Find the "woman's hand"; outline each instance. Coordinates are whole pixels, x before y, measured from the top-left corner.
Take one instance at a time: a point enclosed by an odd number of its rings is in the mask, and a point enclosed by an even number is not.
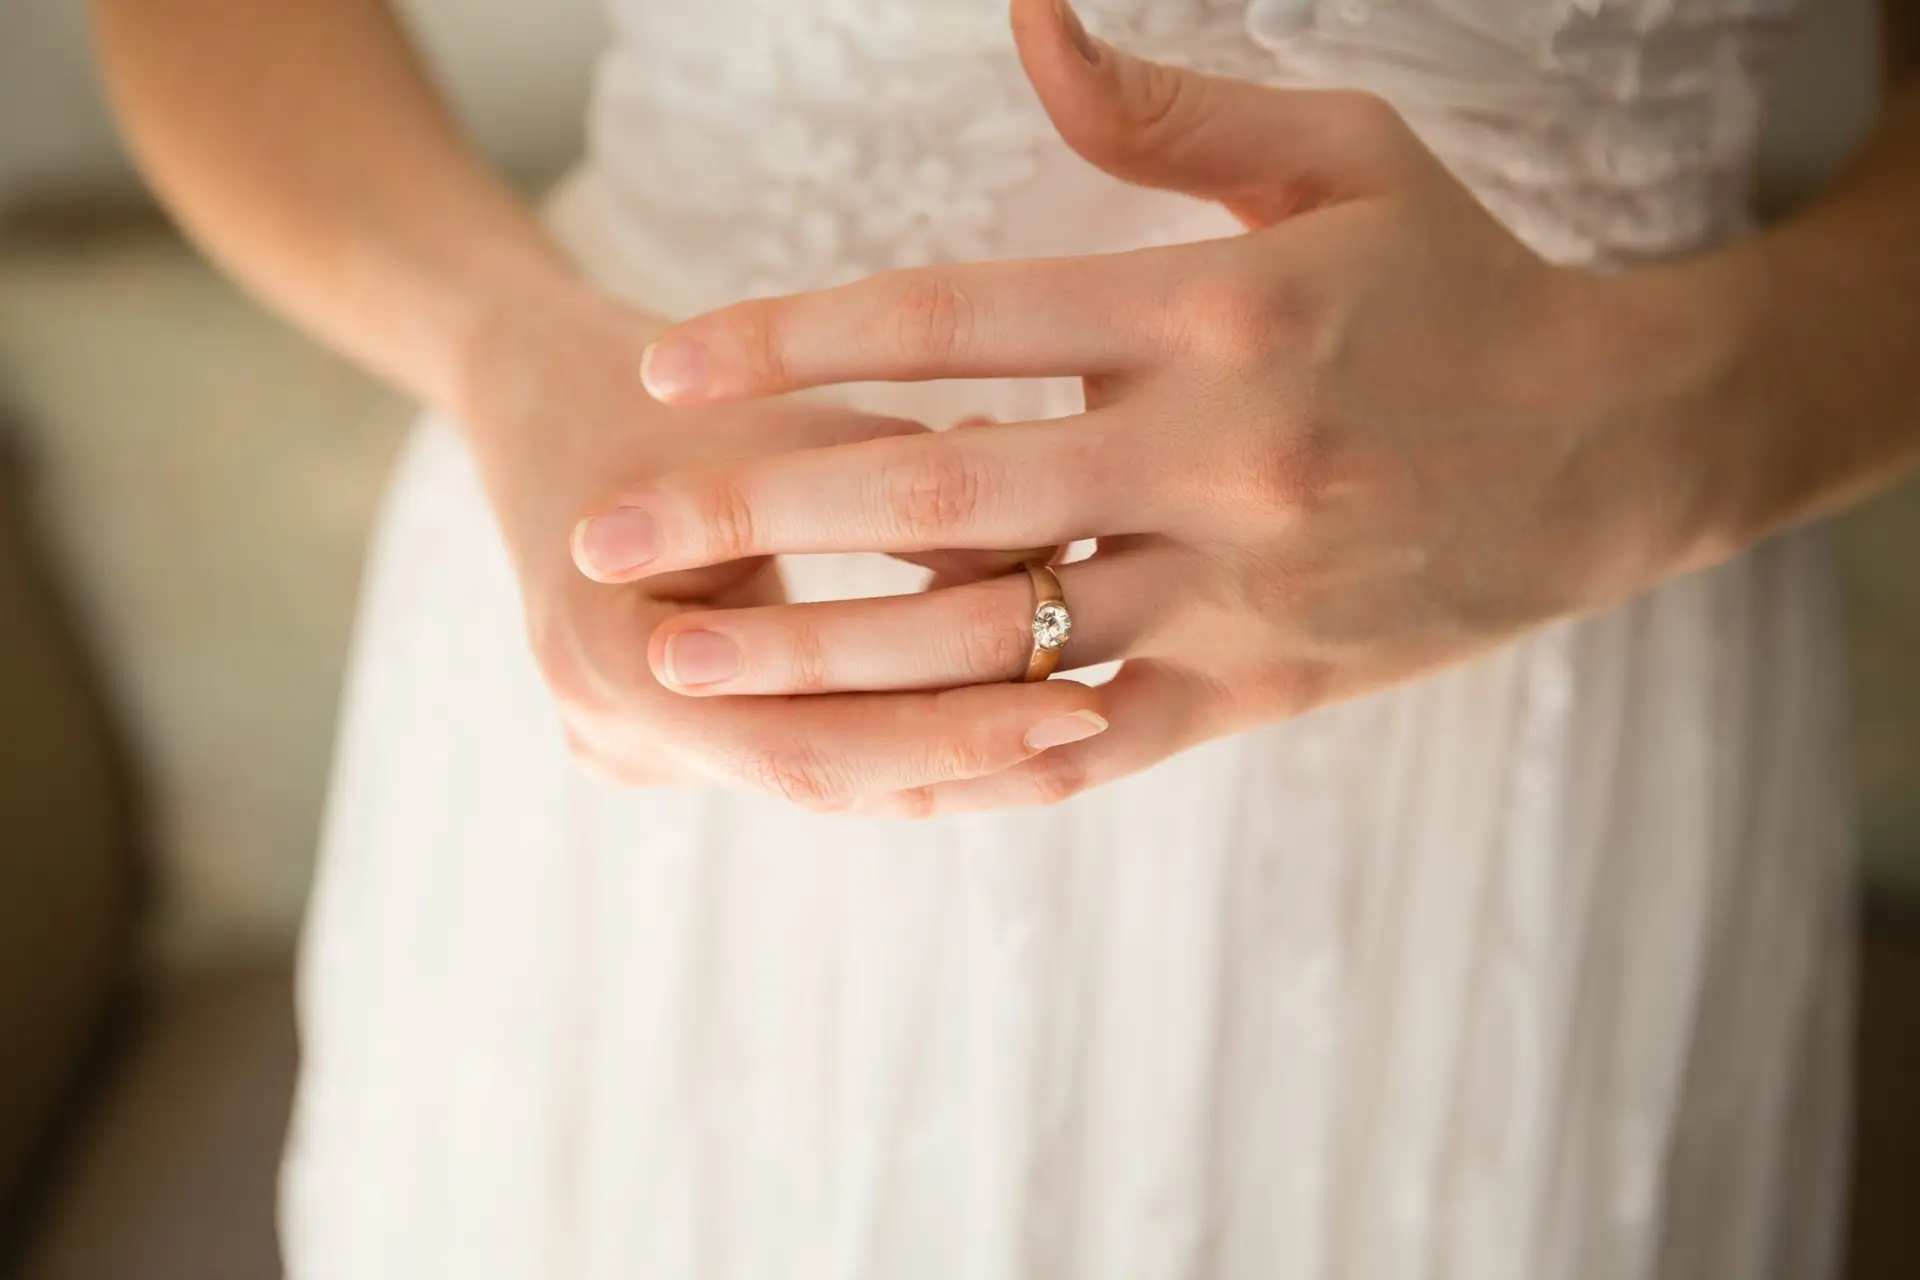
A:
[[[973,688],[939,693],[848,695],[828,698],[687,700],[662,690],[647,663],[648,634],[692,607],[771,605],[783,599],[778,573],[765,557],[747,556],[630,586],[606,586],[583,579],[569,560],[569,534],[583,502],[610,484],[639,484],[673,468],[746,460],[793,449],[901,438],[924,430],[911,423],[786,399],[709,409],[666,409],[645,395],[637,375],[642,350],[659,325],[567,281],[522,298],[476,338],[456,412],[470,438],[521,582],[532,643],[577,755],[604,776],[631,786],[713,779],[762,788],[814,809],[840,809],[863,796],[990,773],[1104,729],[1100,692],[1075,684]],[[574,554],[618,561],[645,556],[651,536],[644,519],[605,523],[577,537]],[[720,656],[685,645],[676,652],[682,675],[715,674]]]
[[[867,792],[986,773],[1102,728],[1099,692],[1072,686],[818,700],[790,708],[769,700],[696,704],[662,693],[643,660],[647,633],[689,605],[776,601],[779,581],[763,559],[647,587],[607,588],[583,581],[569,564],[568,535],[581,504],[611,483],[636,483],[669,468],[902,433],[908,425],[790,403],[701,411],[666,410],[642,392],[636,372],[652,325],[583,288],[532,212],[467,149],[385,0],[295,0],[239,8],[212,0],[95,0],[101,59],[125,126],[146,170],[190,231],[252,287],[316,333],[457,421],[467,433],[519,572],[534,644],[577,751],[606,774],[633,784],[694,778],[754,784],[815,807],[834,807]]]
[[[1659,323],[1595,276],[1547,265],[1501,229],[1381,101],[1354,94],[1271,90],[1174,71],[1085,42],[1046,0],[1030,0],[1014,13],[1024,62],[1061,134],[1093,162],[1124,178],[1220,200],[1251,229],[1242,237],[1107,257],[945,267],[897,273],[822,293],[742,304],[669,329],[650,350],[648,386],[673,404],[712,404],[861,379],[1083,375],[1088,405],[1083,417],[875,440],[702,467],[611,491],[580,527],[586,540],[607,520],[647,519],[655,531],[650,557],[615,570],[582,557],[583,569],[618,582],[771,553],[1044,545],[1098,537],[1098,554],[1059,570],[1075,622],[1066,665],[1126,660],[1108,693],[1112,732],[1001,774],[916,791],[887,803],[904,813],[1045,801],[1149,764],[1192,743],[1380,687],[1467,658],[1546,620],[1606,604],[1670,570],[1688,553],[1689,497],[1629,394],[1668,395],[1674,362],[1615,363]],[[1010,679],[1028,660],[1029,583],[1019,575],[905,598],[676,613],[654,631],[648,657],[658,678],[685,695],[762,695],[948,687]],[[729,656],[723,678],[686,679],[672,658],[683,645]]]

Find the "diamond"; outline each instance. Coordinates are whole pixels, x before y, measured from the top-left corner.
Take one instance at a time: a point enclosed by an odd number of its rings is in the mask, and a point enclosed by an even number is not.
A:
[[[1035,644],[1046,650],[1057,650],[1063,647],[1071,633],[1072,621],[1064,604],[1056,601],[1045,601],[1036,606],[1032,624],[1032,633]]]

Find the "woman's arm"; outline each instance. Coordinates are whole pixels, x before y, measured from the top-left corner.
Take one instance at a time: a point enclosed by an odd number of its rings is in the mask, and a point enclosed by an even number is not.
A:
[[[387,4],[374,0],[95,0],[94,13],[101,63],[125,133],[152,182],[199,243],[260,294],[334,345],[429,403],[450,409],[461,399],[467,353],[493,317],[565,286],[568,269],[528,209],[464,144]]]
[[[1618,285],[1630,318],[1620,329],[1632,346],[1626,367],[1665,370],[1648,385],[1678,390],[1648,422],[1674,446],[1672,476],[1691,480],[1675,500],[1693,513],[1685,522],[1690,542],[1676,558],[1680,567],[1716,561],[1784,527],[1831,512],[1890,482],[1920,460],[1920,75],[1911,12],[1903,29],[1890,2],[1886,44],[1888,84],[1885,108],[1868,143],[1833,185],[1809,207],[1771,231],[1697,260],[1624,278]]]

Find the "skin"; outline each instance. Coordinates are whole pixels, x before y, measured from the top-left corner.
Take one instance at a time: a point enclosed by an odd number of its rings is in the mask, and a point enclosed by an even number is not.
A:
[[[716,780],[761,788],[809,806],[916,813],[1057,799],[1207,737],[1454,662],[1548,618],[1597,607],[1868,492],[1915,454],[1917,104],[1911,85],[1894,96],[1878,139],[1819,209],[1779,232],[1714,257],[1609,283],[1545,266],[1490,223],[1377,102],[1350,94],[1279,94],[1186,77],[1103,49],[1090,65],[1049,0],[1015,0],[1014,24],[1027,70],[1067,141],[1121,178],[1219,198],[1252,228],[1244,239],[1150,254],[886,278],[851,290],[731,312],[673,331],[708,348],[707,387],[673,395],[663,322],[589,289],[517,197],[474,160],[380,0],[95,0],[100,57],[130,141],[156,187],[201,245],[271,304],[460,424],[522,583],[530,640],[577,755],[626,784]],[[1059,372],[1087,377],[1090,413],[1066,424],[989,425],[930,439],[915,425],[780,400],[788,387],[860,378],[913,378]],[[1010,559],[990,548],[1049,546],[1084,533],[1102,536],[1102,557],[1064,572],[1078,620],[1069,660],[1131,659],[1113,686],[998,684],[1025,655],[1025,579],[972,582]],[[828,545],[890,550],[939,565],[942,591],[888,604],[786,608],[767,555]],[[671,639],[737,627],[742,676],[731,688],[674,686]],[[633,506],[660,554],[610,570],[595,556],[635,546],[574,523]],[[862,618],[899,638],[875,647],[845,625]],[[651,348],[658,399],[633,375]]]
[[[530,641],[576,754],[601,775],[628,785],[719,781],[768,791],[814,809],[842,809],[855,797],[992,773],[1104,728],[1103,693],[1075,683],[693,703],[661,688],[645,659],[648,633],[692,605],[763,604],[783,598],[777,573],[762,556],[616,589],[588,581],[573,569],[568,538],[578,512],[598,492],[689,466],[923,430],[919,425],[781,400],[671,412],[646,395],[635,372],[662,320],[604,298],[585,283],[520,199],[473,156],[430,86],[390,10],[377,0],[98,0],[93,9],[99,57],[126,136],[156,189],[200,245],[270,304],[459,424],[476,461],[522,588]],[[935,558],[950,581],[1000,569],[1006,556]]]
[[[656,397],[678,406],[715,405],[838,382],[1046,375],[1083,377],[1087,411],[1071,418],[839,445],[692,469],[615,491],[588,511],[576,551],[584,573],[620,583],[747,556],[862,549],[894,551],[1099,541],[1098,555],[1059,570],[1076,622],[1065,665],[1125,660],[1107,695],[1112,731],[1001,772],[870,799],[866,808],[903,815],[1048,802],[1144,767],[1185,747],[1460,663],[1543,623],[1604,608],[1662,580],[1722,561],[1772,533],[1837,510],[1908,471],[1920,456],[1920,108],[1910,27],[1890,26],[1894,78],[1877,134],[1822,201],[1783,227],[1690,260],[1611,277],[1545,263],[1495,223],[1382,102],[1360,94],[1272,90],[1158,66],[1090,41],[1054,0],[1014,0],[1022,63],[1059,131],[1085,158],[1121,179],[1218,200],[1248,228],[1237,238],[1102,257],[930,267],[807,295],[745,303],[669,328],[648,351],[644,376]],[[1027,660],[1028,584],[1018,575],[893,599],[682,612],[655,629],[648,651],[655,675],[689,699],[949,687],[1010,678]],[[644,536],[597,557],[586,533],[613,512]]]

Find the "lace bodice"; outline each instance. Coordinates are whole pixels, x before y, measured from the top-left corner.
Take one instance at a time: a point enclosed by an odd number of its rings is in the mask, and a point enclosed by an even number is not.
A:
[[[1078,161],[1053,134],[1015,59],[1003,0],[612,0],[615,35],[597,82],[588,171],[601,188],[614,255],[644,261],[648,279],[677,281],[675,306],[704,306],[748,294],[799,289],[932,260],[1089,251],[1212,234],[1226,227],[1218,212],[1176,197],[1127,189]],[[1798,0],[1083,0],[1079,10],[1094,32],[1151,57],[1274,85],[1362,87],[1388,98],[1494,213],[1539,251],[1558,260],[1613,265],[1686,251],[1731,233],[1743,224],[1765,71],[1793,19]]]

